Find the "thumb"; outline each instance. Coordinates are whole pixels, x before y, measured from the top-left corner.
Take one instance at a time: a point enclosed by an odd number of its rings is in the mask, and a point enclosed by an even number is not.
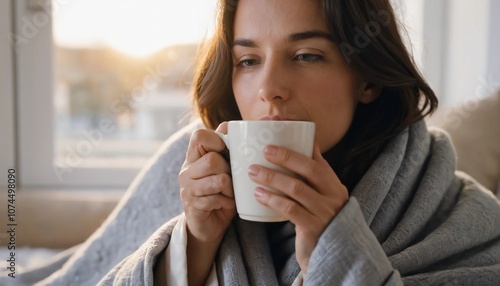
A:
[[[225,134],[227,134],[228,127],[228,123],[229,122],[225,121],[223,122],[219,125],[215,131],[218,132]]]

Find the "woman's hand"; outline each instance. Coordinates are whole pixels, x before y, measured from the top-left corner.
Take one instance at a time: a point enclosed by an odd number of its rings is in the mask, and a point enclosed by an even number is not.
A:
[[[191,235],[203,242],[214,242],[222,238],[233,217],[235,216],[236,211],[229,164],[220,153],[225,149],[225,144],[215,132],[205,129],[200,129],[194,132],[190,140],[185,161],[181,169],[179,176],[179,182],[181,190],[181,198],[186,217],[188,230]],[[217,130],[218,131],[225,133],[227,129],[227,124],[222,123]]]
[[[348,200],[348,190],[340,181],[335,173],[321,154],[319,147],[315,145],[312,159],[285,148],[268,145],[265,149],[265,157],[271,163],[289,170],[301,176],[305,181],[300,180],[259,165],[252,165],[249,169],[249,175],[255,182],[279,191],[288,197],[279,195],[259,187],[255,191],[255,196],[259,202],[275,210],[291,221],[295,225],[296,233],[296,257],[303,273],[307,274],[307,267],[311,254],[324,230],[333,218],[337,215]]]
[[[190,140],[185,161],[181,169],[179,176],[182,203],[185,212],[188,238],[187,245],[188,285],[203,285],[213,264],[216,253],[224,234],[236,213],[235,204],[229,165],[220,153],[225,149],[225,144],[212,130],[200,129],[194,132]],[[227,124],[222,123],[217,130],[223,133],[227,133]]]

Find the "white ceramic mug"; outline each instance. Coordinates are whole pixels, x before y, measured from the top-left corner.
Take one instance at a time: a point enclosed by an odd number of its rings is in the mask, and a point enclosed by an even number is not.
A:
[[[259,186],[275,192],[279,192],[260,185],[251,180],[248,174],[248,169],[251,164],[258,164],[273,169],[292,176],[298,177],[296,174],[268,162],[264,156],[264,147],[269,144],[284,147],[312,158],[315,130],[315,123],[304,121],[248,121],[240,120],[238,121],[228,121],[228,134],[217,133],[225,143],[229,151],[234,194],[235,196],[237,212],[242,219],[254,221],[269,222],[285,221],[286,219],[273,210],[259,203],[254,196],[254,190]]]

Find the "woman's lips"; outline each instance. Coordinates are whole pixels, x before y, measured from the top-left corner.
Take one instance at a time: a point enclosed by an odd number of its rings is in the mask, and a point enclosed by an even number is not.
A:
[[[283,117],[284,116],[274,115],[267,115],[259,119],[262,120],[275,120],[290,121],[294,119]]]

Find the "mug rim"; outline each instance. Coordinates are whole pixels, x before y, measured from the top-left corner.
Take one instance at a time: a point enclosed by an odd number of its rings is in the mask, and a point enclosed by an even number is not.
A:
[[[231,120],[226,122],[228,122],[228,124],[234,123],[235,124],[257,123],[267,123],[272,122],[277,123],[275,122],[288,123],[315,124],[315,122],[314,121],[296,120]]]

